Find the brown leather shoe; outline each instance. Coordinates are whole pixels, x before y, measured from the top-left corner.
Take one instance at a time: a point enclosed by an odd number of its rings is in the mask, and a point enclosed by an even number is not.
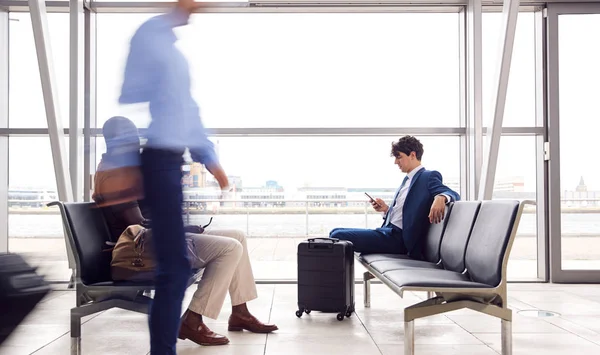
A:
[[[193,322],[188,314],[188,311],[184,315],[184,319],[180,327],[178,338],[182,340],[190,339],[192,341],[200,345],[206,346],[219,345],[224,345],[229,343],[229,339],[226,337],[213,332],[202,322]]]
[[[269,333],[279,329],[276,325],[267,325],[262,323],[258,319],[251,315],[231,314],[229,320],[228,331],[240,331],[245,330],[256,333]]]

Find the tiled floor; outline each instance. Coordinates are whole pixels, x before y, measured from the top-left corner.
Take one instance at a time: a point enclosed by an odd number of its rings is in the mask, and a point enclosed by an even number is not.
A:
[[[231,341],[230,345],[215,347],[200,347],[189,341],[179,341],[178,354],[258,355],[262,354],[359,355],[379,354],[390,355],[403,353],[402,308],[421,300],[424,294],[408,292],[403,300],[383,285],[372,285],[372,307],[366,310],[362,305],[362,287],[357,285],[356,314],[342,322],[337,321],[334,314],[322,314],[314,312],[299,319],[294,315],[296,308],[296,285],[259,285],[259,299],[249,303],[250,310],[262,320],[276,323],[281,330],[269,335],[227,332],[226,327],[230,307],[226,304],[219,319],[206,321],[212,329],[228,336]],[[514,355],[545,354],[600,354],[600,285],[513,284],[509,284],[510,305],[514,312],[513,331]],[[416,354],[473,355],[491,355],[500,353],[500,321],[468,310],[462,310],[416,321],[415,328]],[[1,355],[39,354],[69,354],[70,339],[69,330],[69,309],[74,303],[74,293],[70,291],[54,291],[49,295],[4,344],[0,351]],[[82,344],[83,354],[148,354],[149,340],[146,316],[116,309],[84,318]],[[517,311],[538,309],[558,312],[561,316],[546,318],[533,318],[520,315]],[[186,304],[193,291],[193,287],[188,290]]]

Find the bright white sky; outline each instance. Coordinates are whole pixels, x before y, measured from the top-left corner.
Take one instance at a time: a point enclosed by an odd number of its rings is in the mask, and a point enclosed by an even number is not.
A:
[[[190,62],[194,96],[200,105],[203,122],[210,128],[256,127],[453,127],[459,126],[459,14],[204,14],[194,16],[189,26],[178,29],[179,46]],[[230,175],[242,176],[245,186],[261,186],[268,180],[275,180],[288,189],[309,183],[315,186],[396,187],[403,178],[389,156],[390,143],[395,137],[361,138],[285,138],[219,138],[219,151],[224,167]],[[598,16],[561,17],[561,70],[562,190],[574,190],[582,175],[591,190],[600,190],[600,171],[586,159],[599,128],[597,96],[600,79],[600,46],[589,46],[600,34]],[[98,108],[98,125],[113,115],[127,115],[143,128],[150,121],[144,106],[120,106],[117,102],[129,40],[135,30],[150,15],[130,14],[100,14],[98,18]],[[46,127],[42,96],[29,14],[12,13],[10,39],[10,127]],[[508,126],[535,126],[534,20],[531,13],[523,13],[519,17],[504,124]],[[48,137],[10,138],[10,186],[55,186]],[[533,137],[502,137],[497,178],[524,177],[526,191],[535,191],[535,143]],[[68,124],[68,19],[66,14],[49,14],[49,25],[63,123]],[[440,171],[446,178],[459,179],[459,141],[458,137],[420,137],[425,146],[424,166]],[[501,14],[484,14],[484,112],[487,119],[491,116],[493,88]],[[96,155],[103,154],[104,146],[100,139]]]

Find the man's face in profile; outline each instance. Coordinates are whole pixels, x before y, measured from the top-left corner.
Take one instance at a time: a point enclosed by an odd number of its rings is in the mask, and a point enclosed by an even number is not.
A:
[[[414,152],[411,152],[410,156],[402,152],[399,152],[395,157],[395,164],[399,167],[402,172],[406,173],[410,171],[412,166],[414,156]]]

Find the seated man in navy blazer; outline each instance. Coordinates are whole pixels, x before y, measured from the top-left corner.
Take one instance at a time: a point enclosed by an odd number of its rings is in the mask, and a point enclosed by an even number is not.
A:
[[[443,219],[446,205],[451,202],[460,200],[460,195],[443,184],[441,175],[438,171],[427,170],[420,164],[424,150],[421,142],[413,136],[405,136],[392,144],[391,154],[402,172],[407,174],[398,190],[390,208],[380,197],[370,202],[376,211],[383,213],[384,222],[381,228],[373,229],[335,228],[330,233],[330,237],[353,242],[355,251],[365,253],[386,253],[407,254],[413,258],[422,259],[423,241],[431,223],[440,223]]]

